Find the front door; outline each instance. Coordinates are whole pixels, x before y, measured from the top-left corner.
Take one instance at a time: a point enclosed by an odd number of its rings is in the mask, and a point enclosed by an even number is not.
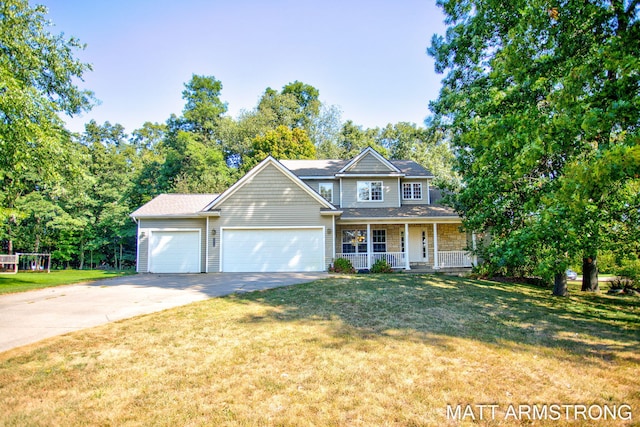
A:
[[[429,261],[428,238],[428,233],[426,228],[410,227],[409,230],[409,261],[416,263],[425,263]]]

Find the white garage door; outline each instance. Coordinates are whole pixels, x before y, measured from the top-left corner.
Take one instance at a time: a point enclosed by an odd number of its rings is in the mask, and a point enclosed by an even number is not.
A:
[[[222,245],[222,272],[286,272],[321,271],[325,270],[324,259],[324,242],[322,229],[260,229],[224,230]]]
[[[199,231],[152,231],[150,238],[149,267],[149,271],[155,273],[198,273],[201,271],[200,266],[200,235]]]

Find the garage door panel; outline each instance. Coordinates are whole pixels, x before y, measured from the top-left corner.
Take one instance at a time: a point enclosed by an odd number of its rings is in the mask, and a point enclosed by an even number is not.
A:
[[[232,272],[275,272],[298,271],[324,271],[324,248],[323,233],[321,229],[298,229],[244,230],[225,230],[223,238],[223,271]]]
[[[155,273],[200,273],[200,233],[197,231],[153,231],[151,234],[149,260],[150,258],[150,267],[149,271]]]

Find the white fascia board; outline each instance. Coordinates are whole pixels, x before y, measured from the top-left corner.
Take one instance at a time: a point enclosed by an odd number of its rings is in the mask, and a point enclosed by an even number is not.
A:
[[[372,178],[395,177],[406,177],[402,172],[398,173],[392,172],[390,173],[360,173],[356,174],[348,173],[342,173],[336,174],[336,177],[343,178],[367,178],[371,177]]]
[[[416,217],[412,218],[398,217],[389,217],[385,218],[377,217],[361,217],[359,218],[349,218],[347,219],[341,218],[337,220],[336,224],[359,223],[382,224],[397,224],[408,223],[412,224],[417,223],[421,224],[444,223],[461,223],[461,219],[458,217],[422,217],[420,218]]]

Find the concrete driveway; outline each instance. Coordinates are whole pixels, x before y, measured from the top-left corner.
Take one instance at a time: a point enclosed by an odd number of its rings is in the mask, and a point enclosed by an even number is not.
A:
[[[0,352],[39,341],[46,338],[123,319],[154,312],[206,299],[235,293],[266,289],[307,282],[327,277],[327,273],[215,273],[211,274],[143,274],[102,280],[87,284],[70,285],[0,296]]]

